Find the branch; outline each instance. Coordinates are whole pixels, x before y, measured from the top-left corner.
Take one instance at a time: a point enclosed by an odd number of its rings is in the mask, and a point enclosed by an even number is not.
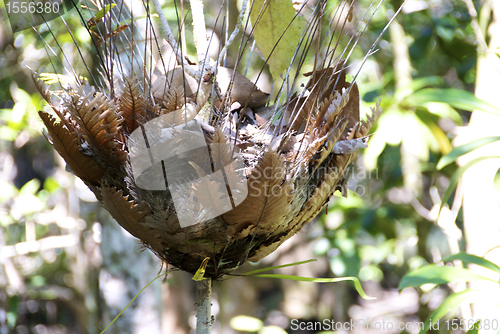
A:
[[[211,310],[211,300],[212,278],[206,278],[196,282],[197,302],[196,300],[197,309],[197,313],[196,334],[210,334],[211,332],[212,321]]]
[[[158,0],[153,0],[153,3],[157,13],[158,13],[159,18],[163,33],[162,36],[171,46],[176,56],[178,63],[183,65],[184,71],[190,75],[196,78],[196,72],[184,59],[181,50],[178,46],[175,37],[172,32],[170,28],[167,20],[163,12],[163,10]]]
[[[197,78],[203,78],[206,72],[211,71],[207,57],[207,52],[208,48],[206,28],[204,16],[204,11],[203,4],[202,0],[191,0],[191,6],[193,25],[193,34],[194,42],[196,47],[198,60],[198,69]]]
[[[232,43],[236,37],[240,30],[242,26],[244,16],[247,8],[248,0],[243,0],[242,6],[238,18],[235,28],[229,38],[226,42],[223,48],[220,53],[219,57],[216,64],[215,64],[213,69],[212,72],[215,72],[215,67],[220,63],[221,63],[226,54],[229,47]]]
[[[472,27],[477,40],[483,54],[486,54],[488,51],[488,47],[480,27],[478,22],[477,19],[477,12],[473,3],[471,0],[462,0],[466,5],[468,9],[469,14],[471,17],[471,27]]]

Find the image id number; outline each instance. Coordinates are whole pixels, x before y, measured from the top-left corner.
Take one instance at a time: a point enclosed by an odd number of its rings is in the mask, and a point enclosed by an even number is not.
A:
[[[25,14],[29,13],[34,14],[44,14],[42,13],[48,14],[59,13],[60,4],[56,2],[28,2],[30,3],[24,2],[10,2],[6,4],[7,14]]]

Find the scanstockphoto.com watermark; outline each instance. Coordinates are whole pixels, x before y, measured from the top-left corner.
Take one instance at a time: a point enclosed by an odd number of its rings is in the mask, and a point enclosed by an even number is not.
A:
[[[201,123],[195,119],[184,123],[172,118],[170,113],[149,121],[129,135],[129,154],[131,167],[136,185],[143,190],[158,191],[169,190],[182,228],[217,217],[235,208],[248,197],[278,197],[285,196],[294,197],[297,193],[317,196],[327,199],[336,189],[345,194],[349,188],[361,196],[366,195],[367,189],[362,185],[349,183],[351,179],[360,180],[378,178],[378,170],[370,171],[361,169],[330,167],[320,167],[308,172],[307,168],[294,176],[295,170],[278,165],[254,168],[247,179],[245,163],[237,148],[228,143],[211,143],[207,146]],[[212,200],[214,189],[223,195],[216,201]]]
[[[378,169],[369,170],[362,167],[351,166],[341,169],[337,167],[322,167],[317,168],[312,174],[305,173],[300,175],[296,183],[300,184],[302,183],[307,184],[306,179],[317,179],[332,184],[336,184],[338,190],[342,193],[346,193],[348,189],[361,197],[369,195],[369,191],[366,180],[379,179]],[[254,190],[249,192],[249,196],[253,196],[257,197],[265,195],[277,196],[285,194],[291,195],[298,190],[291,186],[285,187],[281,184],[275,184],[271,185],[266,182],[270,179],[284,180],[289,172],[286,168],[266,167],[263,169],[257,169],[252,172],[252,176],[253,182],[248,182],[248,188]],[[316,187],[315,183],[310,183],[308,192],[315,192],[320,196],[328,196],[332,189],[325,187]],[[344,178],[346,182],[339,182]]]
[[[492,330],[497,331],[500,327],[500,321],[497,319],[449,319],[442,321],[435,321],[431,319],[427,322],[414,322],[377,320],[371,321],[364,319],[352,319],[348,321],[340,322],[333,319],[326,319],[322,321],[303,321],[296,319],[292,319],[290,325],[290,329],[294,331],[329,331],[348,332],[355,331],[398,332],[405,331],[411,333],[417,333],[427,326],[427,329],[439,331],[441,329],[447,332],[451,330],[458,330],[467,331],[474,328],[478,330]]]

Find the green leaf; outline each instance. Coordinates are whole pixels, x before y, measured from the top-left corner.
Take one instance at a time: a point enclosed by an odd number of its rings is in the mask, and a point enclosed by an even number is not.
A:
[[[434,327],[436,323],[440,319],[450,311],[461,304],[465,302],[473,302],[479,299],[484,297],[485,291],[470,290],[466,290],[461,292],[449,295],[445,301],[435,310],[426,321],[423,328],[420,330],[419,334],[423,334],[427,332],[431,326],[431,322]]]
[[[444,79],[440,76],[426,76],[428,77],[417,78],[412,81],[410,85],[411,89],[415,91],[419,90],[427,86],[434,86],[443,85],[444,83]]]
[[[366,295],[362,287],[358,278],[354,277],[329,278],[313,278],[297,276],[292,275],[270,274],[264,274],[260,275],[250,275],[253,277],[271,278],[284,279],[298,281],[306,282],[323,283],[333,283],[343,281],[353,281],[355,288],[362,298],[368,300],[376,298],[370,297]]]
[[[19,191],[20,196],[31,195],[33,195],[37,193],[41,183],[40,182],[38,179],[32,179],[22,186]]]
[[[294,266],[312,262],[317,261],[316,259],[308,259],[310,260],[301,261],[288,264],[270,267],[265,268],[252,271],[242,274],[240,275],[243,276],[253,275],[255,274],[271,270],[276,269]]]
[[[75,78],[76,77],[59,74],[49,73],[40,73],[39,77],[44,83],[48,85],[52,85],[56,83],[60,83],[62,85],[70,84],[74,84],[76,82]],[[80,81],[81,80],[85,80],[85,78],[81,76],[79,76]]]
[[[107,5],[102,9],[95,14],[94,19],[97,22],[103,18],[107,13],[111,9],[115,7],[117,5],[113,3]]]
[[[475,322],[473,326],[468,330],[466,334],[478,334],[479,332],[479,331],[481,320],[477,320],[479,321]]]
[[[440,102],[447,103],[454,107],[468,111],[479,110],[494,114],[500,117],[500,109],[493,105],[476,97],[473,93],[464,90],[454,89],[449,89],[427,88],[428,89],[423,89],[416,92],[406,98],[406,102],[412,105],[419,106],[425,103],[432,102]]]
[[[452,282],[462,281],[485,280],[491,281],[490,279],[475,273],[467,269],[454,267],[430,265],[428,265],[407,273],[402,279],[399,284],[399,289],[403,289],[409,287],[417,287],[426,284],[446,284]]]
[[[206,257],[202,262],[198,270],[194,274],[192,279],[195,281],[202,281],[204,278],[204,276],[208,262],[210,259],[210,257]]]
[[[440,117],[441,118],[449,118],[454,121],[457,125],[463,125],[463,121],[461,116],[451,105],[447,103],[437,102],[428,102],[423,105],[429,112]]]
[[[491,159],[500,158],[500,154],[496,156],[485,156],[477,158],[469,162],[465,165],[461,167],[455,172],[450,180],[448,187],[443,195],[442,202],[440,208],[440,212],[442,208],[446,203],[451,196],[463,174],[464,174],[467,169],[476,164],[484,160]]]
[[[493,137],[486,137],[480,138],[466,144],[455,147],[451,152],[441,158],[436,167],[437,170],[439,170],[453,162],[455,162],[457,158],[470,152],[480,147],[493,142],[500,140],[500,137],[497,136]]]
[[[272,77],[277,78],[288,67],[299,43],[305,24],[297,17],[291,0],[254,0],[250,15],[251,21],[254,27],[254,37],[258,47],[265,58],[268,59],[268,63]]]
[[[500,267],[493,263],[481,257],[470,254],[464,252],[460,252],[460,253],[452,255],[449,256],[443,259],[443,262],[451,262],[455,260],[459,260],[466,264],[472,263],[486,268],[498,273],[500,273]]]

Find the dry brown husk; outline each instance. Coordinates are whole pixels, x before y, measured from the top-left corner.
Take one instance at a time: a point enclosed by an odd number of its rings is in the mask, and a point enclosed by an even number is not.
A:
[[[223,104],[219,99],[219,108],[204,131],[207,143],[228,144],[211,152],[215,162],[226,165],[230,162],[233,149],[239,148],[244,159],[249,195],[234,209],[208,221],[183,228],[180,227],[170,191],[147,191],[137,186],[131,171],[129,152],[129,135],[147,122],[163,114],[171,124],[193,119],[207,104],[213,81],[198,84],[194,78],[189,78],[186,85],[179,86],[189,76],[179,67],[158,77],[149,90],[142,87],[144,81],[134,76],[123,76],[112,83],[117,89],[95,89],[82,83],[59,90],[51,90],[35,76],[36,85],[51,108],[38,112],[47,129],[46,137],[65,160],[74,174],[85,182],[120,225],[168,264],[192,273],[198,269],[204,258],[211,257],[205,275],[218,279],[247,261],[258,261],[268,255],[313,219],[328,202],[335,191],[340,189],[345,179],[345,171],[357,154],[349,151],[333,154],[332,150],[337,143],[366,137],[381,111],[378,106],[364,122],[359,119],[359,92],[356,84],[346,82],[343,61],[335,66],[317,70],[308,74],[310,79],[305,88],[309,93],[307,98],[295,93],[285,105],[285,125],[278,126],[256,112],[267,103],[268,94],[257,89],[254,84],[239,74],[234,75],[226,69],[219,71],[225,78],[237,77],[232,87],[233,95],[227,89],[226,79],[221,80]],[[221,197],[220,188],[207,181],[193,185],[192,192],[205,188],[209,197],[202,199],[217,204]],[[200,177],[206,172],[201,167],[200,157],[194,154],[189,163]],[[229,107],[234,102],[251,109],[241,109],[239,114],[230,114]],[[252,124],[241,122],[243,110],[257,121]],[[229,171],[227,177],[237,177]]]

